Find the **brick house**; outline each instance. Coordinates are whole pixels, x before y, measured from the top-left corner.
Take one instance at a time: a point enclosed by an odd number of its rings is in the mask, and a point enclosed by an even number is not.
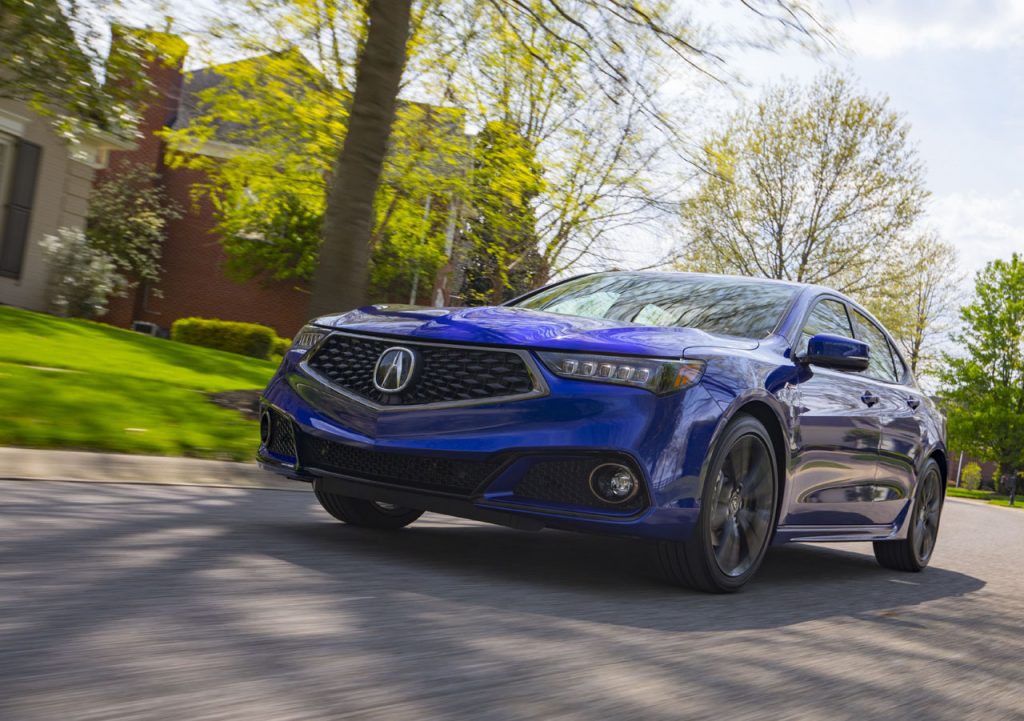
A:
[[[241,282],[228,277],[223,270],[227,259],[217,236],[214,209],[208,198],[194,199],[191,194],[193,185],[207,180],[203,171],[187,168],[171,168],[165,162],[166,142],[157,135],[160,130],[187,121],[195,93],[216,73],[216,67],[184,73],[182,61],[170,64],[155,62],[147,70],[156,92],[145,108],[139,127],[142,138],[135,149],[112,153],[108,168],[97,174],[97,181],[117,172],[127,164],[146,167],[156,173],[168,196],[185,211],[184,216],[169,223],[161,261],[163,272],[157,289],[143,284],[127,293],[126,297],[112,299],[104,321],[122,327],[130,327],[136,322],[151,323],[166,331],[176,319],[192,316],[261,323],[273,327],[279,335],[290,337],[306,322],[307,289],[295,283],[254,280]],[[213,142],[197,151],[217,158],[231,149]]]

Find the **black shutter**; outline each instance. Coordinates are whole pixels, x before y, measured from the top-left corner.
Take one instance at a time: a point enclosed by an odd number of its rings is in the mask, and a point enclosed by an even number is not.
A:
[[[14,170],[11,179],[11,189],[6,208],[3,226],[3,236],[0,240],[0,275],[16,278],[20,276],[29,227],[41,152],[41,146],[19,139],[16,146]]]

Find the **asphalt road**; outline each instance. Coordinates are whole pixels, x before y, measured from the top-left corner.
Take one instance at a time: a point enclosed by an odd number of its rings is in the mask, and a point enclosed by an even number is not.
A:
[[[391,534],[350,529],[325,515],[308,492],[45,482],[1,482],[0,487],[0,718],[5,721],[115,719],[404,719],[408,718],[583,719],[1024,719],[1024,512],[948,501],[932,568],[919,575],[898,574],[877,568],[868,546],[791,546],[772,549],[756,582],[735,596],[708,596],[681,591],[657,581],[644,544],[557,532],[525,533],[429,515],[409,529]]]

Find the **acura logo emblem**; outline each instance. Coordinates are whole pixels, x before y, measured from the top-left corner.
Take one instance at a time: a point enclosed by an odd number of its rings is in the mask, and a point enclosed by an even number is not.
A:
[[[377,390],[387,393],[398,393],[408,386],[413,377],[416,364],[416,357],[412,350],[402,347],[392,347],[385,350],[380,356],[375,367],[373,377],[373,384]]]

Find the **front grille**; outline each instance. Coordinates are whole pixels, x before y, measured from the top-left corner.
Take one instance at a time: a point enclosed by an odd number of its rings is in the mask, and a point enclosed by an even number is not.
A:
[[[296,451],[292,421],[285,416],[272,409],[268,409],[271,419],[270,434],[265,447],[270,453],[280,456],[295,459]]]
[[[302,465],[337,474],[416,489],[470,496],[499,469],[500,461],[455,460],[423,455],[371,450],[299,434],[299,457]]]
[[[617,504],[609,503],[598,497],[590,490],[589,479],[591,471],[598,466],[606,462],[608,458],[573,458],[571,459],[543,460],[534,463],[515,487],[514,495],[524,500],[540,501],[580,507],[587,507],[626,512],[641,510],[646,504],[646,494],[641,486],[641,492],[628,501]]]
[[[527,394],[534,390],[534,381],[524,359],[518,353],[503,350],[434,345],[359,337],[343,334],[332,334],[316,349],[307,363],[312,370],[342,389],[381,405],[408,405],[496,399]],[[383,352],[396,345],[409,348],[416,356],[417,369],[408,385],[398,393],[383,393],[374,386],[373,377],[377,362]]]

